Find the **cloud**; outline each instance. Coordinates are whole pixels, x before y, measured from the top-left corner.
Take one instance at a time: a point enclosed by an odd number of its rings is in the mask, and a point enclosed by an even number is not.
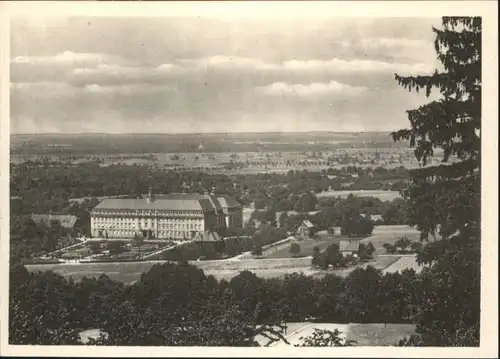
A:
[[[100,64],[94,68],[76,68],[71,70],[71,74],[76,76],[80,75],[113,76],[127,77],[144,76],[151,74],[162,74],[174,72],[181,72],[182,68],[173,64],[162,64],[156,67],[143,67],[139,65],[135,66],[123,66],[116,64]]]
[[[71,97],[75,96],[78,90],[72,86],[68,84],[63,82],[47,81],[41,81],[39,82],[15,82],[10,84],[11,89],[14,94],[17,95],[29,97],[32,99],[41,98],[59,97],[63,98]]]
[[[393,63],[371,60],[343,60],[334,58],[330,60],[304,60],[306,61],[297,60],[285,61],[282,68],[293,71],[304,71],[315,72],[313,71],[329,72],[333,73],[338,72],[342,73],[349,72],[377,73],[382,72],[415,73],[431,72],[434,67],[423,63],[411,64]]]
[[[428,42],[423,40],[418,39],[398,38],[380,37],[378,38],[366,38],[362,39],[361,43],[363,47],[374,48],[393,48],[397,47],[406,48],[428,48],[430,47]]]
[[[80,87],[73,86],[69,84],[61,82],[35,82],[31,83],[27,82],[11,83],[11,88],[17,95],[28,96],[31,98],[74,98],[86,94],[106,95],[125,96],[134,96],[151,93],[165,93],[175,91],[172,87],[164,85],[153,85],[146,83],[129,84],[119,85],[105,85],[91,84]]]
[[[184,70],[179,66],[172,64],[163,64],[155,67],[135,65],[136,66],[124,66],[116,64],[101,64],[93,68],[74,68],[65,75],[66,80],[79,85],[94,84],[102,84],[107,85],[116,84],[137,83],[148,82],[153,83],[164,82],[170,79],[174,76],[183,74]]]
[[[267,63],[264,61],[257,58],[242,57],[225,55],[216,55],[204,58],[180,59],[178,61],[186,66],[203,70],[208,68],[231,69],[244,69],[267,70],[271,70],[280,68],[277,64]]]
[[[385,37],[363,37],[359,39],[356,38],[349,41],[343,40],[339,42],[343,48],[348,49],[376,50],[393,51],[413,51],[417,50],[422,51],[432,50],[434,46],[427,41],[420,39]]]
[[[14,131],[55,131],[58,127],[64,132],[92,131],[137,132],[151,131],[168,132],[191,131],[285,130],[352,129],[398,129],[407,123],[405,111],[426,102],[425,95],[405,92],[394,80],[393,74],[422,74],[433,71],[437,62],[432,43],[431,21],[427,19],[333,19],[313,23],[309,20],[285,22],[248,20],[229,23],[211,19],[72,18],[55,26],[40,26],[22,22],[11,23],[11,112]]]
[[[11,78],[13,82],[61,82],[66,81],[66,77],[71,76],[72,70],[80,68],[84,68],[90,71],[93,69],[107,66],[114,67],[122,67],[127,66],[130,62],[119,56],[99,53],[81,53],[65,51],[51,56],[41,55],[36,56],[32,55],[28,56],[22,55],[11,58]]]
[[[86,85],[83,90],[88,93],[101,94],[121,95],[126,96],[135,96],[139,94],[158,93],[164,93],[174,91],[176,90],[169,86],[162,86],[147,84],[135,84],[119,85],[103,86],[95,84],[90,85]]]
[[[103,63],[110,60],[110,57],[103,54],[93,53],[76,53],[69,51],[65,51],[52,56],[18,56],[11,59],[11,63],[18,64],[31,64],[54,65],[61,64],[65,65],[82,64],[96,64]]]
[[[145,82],[161,84],[168,84],[174,81],[183,82],[208,76],[212,79],[231,76],[234,80],[248,78],[249,82],[261,82],[257,85],[263,85],[262,81],[271,82],[300,82],[306,81],[323,82],[328,77],[345,82],[344,76],[358,77],[368,75],[385,76],[397,73],[402,75],[431,73],[436,67],[431,64],[423,62],[415,63],[404,63],[366,59],[343,59],[339,58],[325,59],[286,59],[282,61],[270,61],[255,57],[235,56],[221,54],[212,56],[195,58],[175,58],[168,62],[152,63],[143,63],[131,61],[116,55],[108,55],[96,53],[78,53],[66,51],[53,56],[17,56],[12,59],[12,81],[17,82],[33,82],[42,81],[67,82],[76,86],[84,86],[93,84],[104,85],[114,85]],[[398,43],[392,39],[381,39],[381,43]]]
[[[214,69],[236,69],[269,72],[278,72],[282,74],[293,72],[300,72],[315,73],[319,72],[332,74],[339,73],[380,73],[395,72],[408,74],[411,73],[427,73],[432,72],[435,68],[433,64],[419,63],[412,64],[388,62],[373,60],[346,60],[335,58],[328,60],[313,59],[307,60],[301,60],[293,59],[284,61],[280,63],[274,62],[266,62],[257,58],[237,57],[221,55],[198,59],[184,59],[179,62],[189,66],[193,66],[199,70]]]
[[[259,93],[271,96],[287,96],[310,97],[314,97],[337,94],[352,96],[359,95],[368,90],[366,87],[357,87],[344,84],[335,81],[331,81],[328,83],[294,84],[290,84],[282,82],[276,82],[270,85],[262,87],[257,87],[256,90]]]

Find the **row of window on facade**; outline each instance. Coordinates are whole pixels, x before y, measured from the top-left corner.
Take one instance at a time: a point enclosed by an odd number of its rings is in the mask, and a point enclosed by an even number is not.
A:
[[[119,223],[115,223],[111,225],[106,224],[106,227],[110,228],[114,227],[118,229],[122,228],[125,229],[153,228],[164,229],[203,229],[203,223],[179,223],[175,224],[169,223],[161,223],[154,227],[151,223],[139,223],[139,228],[136,227],[138,226],[134,223],[124,223],[126,224]],[[103,226],[103,224],[97,224],[97,226]]]
[[[171,229],[198,230],[202,230],[203,228],[203,224],[180,224],[176,225],[168,224],[161,224],[155,227],[158,229]],[[141,228],[139,228],[134,224],[125,224],[121,225],[107,226],[108,228],[113,227],[117,229],[137,229],[146,228],[148,229],[153,227],[152,225],[148,225],[144,223],[143,224],[138,226]]]
[[[109,237],[109,236],[113,237],[117,236],[126,237],[131,237],[138,234],[140,235],[143,232],[144,237],[149,237],[153,238],[156,236],[156,232],[150,230],[146,231],[137,231],[117,230],[112,230],[98,229],[96,232],[99,237]],[[193,232],[197,231],[158,231],[158,237],[163,238],[190,238],[193,236]]]
[[[203,226],[203,221],[187,221],[171,220],[166,221],[156,221],[158,228],[199,228]],[[94,221],[95,225],[118,225],[118,226],[131,228],[137,224],[136,220],[96,220]],[[155,221],[138,220],[138,224],[144,226],[148,225],[152,226]]]
[[[120,218],[100,217],[94,217],[91,219],[95,222],[136,222],[137,220],[142,221],[147,221],[148,219],[140,218]],[[193,219],[171,218],[160,218],[158,219],[149,219],[149,222],[150,221],[155,221],[159,223],[169,222],[176,223],[181,223],[185,222],[190,223],[196,223],[204,220],[202,219]]]

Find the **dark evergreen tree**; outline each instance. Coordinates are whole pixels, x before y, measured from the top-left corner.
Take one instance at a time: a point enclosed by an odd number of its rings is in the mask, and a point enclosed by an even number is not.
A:
[[[421,231],[422,241],[437,234],[442,238],[426,245],[418,257],[419,261],[430,265],[429,269],[423,272],[421,284],[424,292],[417,316],[417,330],[421,339],[412,341],[424,345],[451,346],[464,346],[479,345],[480,297],[480,231],[481,91],[481,44],[482,26],[480,17],[443,17],[441,29],[433,28],[436,35],[435,48],[443,67],[442,71],[436,70],[432,75],[404,77],[395,75],[397,82],[407,90],[424,90],[428,98],[434,88],[440,92],[440,97],[418,108],[407,111],[411,127],[393,133],[394,140],[408,139],[423,167],[410,171],[411,182],[408,189],[403,193],[408,202],[408,221]],[[443,151],[442,164],[427,166],[427,160],[438,147]]]
[[[301,249],[301,248],[299,244],[294,242],[294,243],[291,244],[289,248],[289,252],[294,256],[296,256],[300,253]]]

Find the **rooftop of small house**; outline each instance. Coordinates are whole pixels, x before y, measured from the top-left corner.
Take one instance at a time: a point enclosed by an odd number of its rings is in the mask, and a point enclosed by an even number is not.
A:
[[[314,228],[314,226],[309,220],[305,220],[300,223],[304,225],[308,228]]]
[[[342,253],[342,251],[349,252],[354,252],[358,251],[359,247],[359,240],[341,240],[339,244],[339,248]]]
[[[57,214],[32,214],[31,216],[32,220],[36,223],[42,223],[46,226],[50,227],[53,221],[57,221],[60,223],[61,227],[69,229],[69,228],[73,228],[78,218],[73,215]]]

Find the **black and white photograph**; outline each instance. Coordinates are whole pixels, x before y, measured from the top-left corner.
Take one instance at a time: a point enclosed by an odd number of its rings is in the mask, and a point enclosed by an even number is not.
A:
[[[6,85],[8,102],[1,121],[9,122],[1,138],[8,152],[2,154],[2,214],[2,258],[6,282],[2,295],[2,341],[13,354],[19,348],[76,346],[72,353],[123,346],[125,355],[140,347],[260,347],[260,355],[299,355],[306,348],[320,348],[326,357],[374,347],[398,350],[398,356],[410,355],[415,348],[483,349],[485,357],[498,354],[498,313],[485,305],[497,305],[497,261],[497,208],[495,202],[498,194],[495,168],[497,161],[497,131],[486,130],[486,121],[498,121],[498,101],[495,95],[485,107],[485,97],[497,94],[497,4],[493,2],[462,2],[469,12],[419,8],[416,0],[406,12],[401,2],[351,4],[350,16],[332,1],[286,17],[286,3],[272,5],[276,15],[260,16],[237,3],[218,5],[233,9],[234,17],[206,3],[193,2],[190,16],[159,6],[164,13],[153,14],[154,4],[133,7],[124,15],[127,4],[116,4],[105,14],[49,12],[13,12],[9,17]],[[266,1],[247,8],[266,10]],[[493,141],[485,152],[485,131]]]

